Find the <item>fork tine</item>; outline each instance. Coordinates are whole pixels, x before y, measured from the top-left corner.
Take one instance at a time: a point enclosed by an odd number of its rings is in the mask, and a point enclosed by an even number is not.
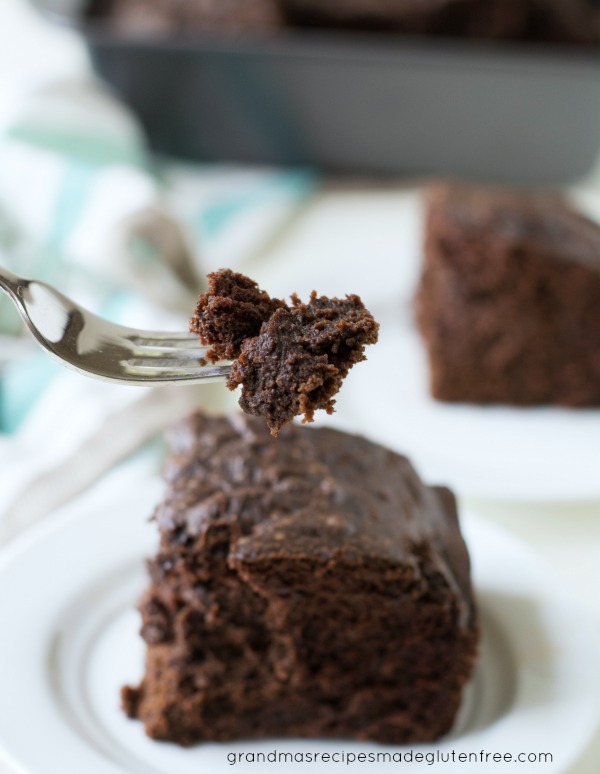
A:
[[[147,346],[137,346],[131,350],[131,358],[145,359],[154,361],[161,358],[167,358],[173,360],[206,361],[206,356],[208,348],[204,347],[186,348],[182,348],[177,346],[169,347],[161,347],[151,345]]]
[[[159,381],[173,379],[187,379],[200,381],[217,379],[224,380],[229,376],[230,366],[226,365],[212,366],[204,366],[192,362],[188,365],[184,362],[178,362],[171,360],[161,361],[134,359],[122,362],[123,368],[131,375],[137,375],[146,379]]]
[[[135,346],[146,348],[146,347],[172,349],[199,349],[205,350],[209,349],[201,344],[197,335],[187,333],[145,332],[133,333],[125,338]]]
[[[141,342],[151,339],[151,340],[166,341],[181,341],[190,340],[199,343],[199,338],[198,334],[185,331],[160,331],[132,330],[129,338],[133,341],[137,339]]]
[[[186,333],[146,332],[135,332],[125,338],[133,345],[132,356],[137,357],[159,358],[163,357],[204,359],[209,348],[201,344],[197,335]]]
[[[213,368],[207,362],[200,358],[191,357],[187,358],[168,357],[164,358],[160,357],[134,357],[121,362],[129,367],[139,368],[188,370],[192,369],[209,368]],[[221,365],[215,367],[224,367],[222,363]]]

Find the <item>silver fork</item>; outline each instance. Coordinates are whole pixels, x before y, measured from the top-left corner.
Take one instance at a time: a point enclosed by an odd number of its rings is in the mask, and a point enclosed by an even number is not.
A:
[[[224,364],[209,365],[204,359],[207,349],[201,345],[197,336],[189,333],[144,331],[125,327],[108,321],[84,309],[46,283],[20,278],[0,266],[0,289],[4,290],[15,304],[21,317],[37,341],[47,352],[66,366],[85,375],[116,383],[133,385],[191,383],[205,383],[226,380],[231,366]]]

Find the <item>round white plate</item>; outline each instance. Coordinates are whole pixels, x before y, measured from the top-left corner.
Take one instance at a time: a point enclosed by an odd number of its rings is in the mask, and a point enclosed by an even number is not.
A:
[[[265,770],[266,765],[230,761],[234,753],[374,753],[406,754],[410,749],[347,741],[293,740],[244,741],[234,744],[205,744],[188,750],[146,739],[140,723],[126,719],[119,708],[119,686],[137,681],[142,674],[144,649],[137,632],[139,621],[133,604],[146,583],[143,557],[155,552],[157,528],[146,520],[160,493],[161,484],[152,479],[141,493],[110,497],[79,513],[69,512],[36,530],[6,551],[0,565],[0,757],[28,774],[191,774]],[[502,530],[472,516],[463,521],[474,564],[474,577],[482,615],[483,637],[480,660],[453,733],[435,745],[414,746],[413,754],[455,756],[456,763],[443,765],[447,772],[465,771],[458,754],[550,754],[553,762],[519,764],[519,772],[564,772],[590,737],[599,715],[599,669],[595,633],[576,603],[528,549]],[[347,763],[310,763],[313,772],[348,771]],[[360,771],[381,772],[383,763],[360,763]],[[304,769],[307,763],[288,763],[284,767]],[[494,764],[494,772],[516,764]],[[282,770],[276,763],[268,769]],[[422,769],[422,761],[411,764]]]
[[[292,287],[305,299],[314,287],[320,293],[335,295],[356,291],[381,324],[381,343],[367,348],[367,361],[354,367],[338,397],[339,427],[350,427],[409,455],[428,480],[446,483],[463,496],[504,501],[580,501],[600,498],[600,410],[522,409],[445,404],[430,399],[424,346],[414,328],[411,305],[421,266],[422,220],[421,189],[387,191],[380,189],[364,194],[351,191],[327,195],[299,221],[273,253],[269,264],[258,268],[257,280],[275,295],[287,295]],[[588,205],[597,213],[597,201],[588,200]]]
[[[358,365],[350,374],[338,401],[339,416],[356,431],[409,456],[425,480],[445,484],[461,495],[476,498],[510,501],[544,502],[593,500],[600,497],[600,410],[574,410],[545,407],[533,408],[485,407],[463,404],[444,404],[429,397],[427,365],[423,346],[407,318],[403,325],[395,322],[382,324],[380,342],[369,349],[367,362]]]

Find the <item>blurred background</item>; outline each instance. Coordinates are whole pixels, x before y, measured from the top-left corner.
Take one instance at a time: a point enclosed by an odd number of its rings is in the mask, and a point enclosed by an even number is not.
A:
[[[373,358],[350,375],[329,425],[367,434],[408,454],[428,480],[451,484],[465,504],[523,538],[578,597],[600,628],[600,411],[523,414],[440,409],[427,397],[425,362],[412,323],[412,298],[422,259],[422,186],[434,176],[525,186],[542,186],[567,193],[589,216],[600,219],[600,10],[589,1],[380,3],[321,3],[316,0],[92,0],[2,0],[0,7],[0,263],[23,276],[46,280],[102,316],[140,328],[184,330],[207,272],[226,266],[245,272],[273,295],[358,293],[382,325],[382,342]],[[94,487],[106,486],[115,470],[130,470],[130,482],[141,481],[161,465],[161,429],[197,406],[226,411],[237,402],[223,387],[124,388],[95,382],[61,369],[27,337],[9,300],[1,296],[0,309],[0,546],[78,497],[94,497]],[[569,774],[594,774],[600,765],[599,732]],[[392,388],[376,394],[384,372],[393,374]]]

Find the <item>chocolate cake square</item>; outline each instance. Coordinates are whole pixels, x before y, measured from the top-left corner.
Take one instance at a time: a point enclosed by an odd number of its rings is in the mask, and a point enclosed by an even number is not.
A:
[[[424,742],[436,739],[451,728],[477,655],[478,629],[467,551],[459,530],[455,503],[450,491],[423,485],[407,459],[367,440],[329,429],[286,426],[275,440],[261,420],[243,415],[215,419],[197,413],[169,432],[172,454],[166,468],[167,494],[154,515],[161,534],[159,553],[150,563],[151,584],[142,601],[142,635],[147,644],[146,672],[139,687],[122,689],[126,713],[142,721],[149,737],[190,745],[202,741],[271,736],[346,737],[392,743]]]
[[[487,404],[494,403],[526,406],[552,404],[575,407],[600,405],[600,227],[558,196],[544,193],[526,193],[453,184],[437,184],[430,189],[427,198],[424,266],[416,299],[417,319],[429,357],[432,395],[439,400]]]

